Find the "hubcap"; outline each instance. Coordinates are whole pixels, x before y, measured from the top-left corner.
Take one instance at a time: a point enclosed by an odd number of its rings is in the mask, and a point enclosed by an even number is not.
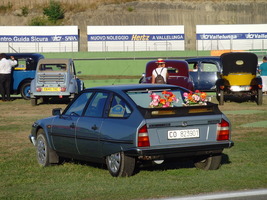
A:
[[[46,148],[45,144],[43,140],[39,140],[37,144],[37,152],[38,160],[40,164],[44,164],[46,159]]]
[[[109,156],[108,157],[108,163],[110,170],[114,173],[118,172],[120,166],[121,160],[121,158],[120,153],[115,153],[117,154],[112,154]]]

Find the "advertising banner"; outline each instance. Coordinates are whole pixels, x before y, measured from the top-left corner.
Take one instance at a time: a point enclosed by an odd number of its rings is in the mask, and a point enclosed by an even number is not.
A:
[[[0,51],[3,52],[77,52],[78,50],[79,37],[78,36],[78,26],[2,26],[0,29]]]
[[[184,26],[88,26],[87,29],[88,51],[153,51],[184,50],[185,46],[184,45]]]
[[[197,49],[198,50],[244,50],[267,49],[267,24],[244,24],[242,25],[197,25],[196,29]]]

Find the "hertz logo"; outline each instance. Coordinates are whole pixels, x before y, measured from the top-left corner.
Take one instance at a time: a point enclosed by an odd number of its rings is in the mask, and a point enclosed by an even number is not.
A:
[[[138,41],[148,41],[150,36],[143,34],[145,35],[139,35],[135,34],[134,36],[133,34],[131,40]]]

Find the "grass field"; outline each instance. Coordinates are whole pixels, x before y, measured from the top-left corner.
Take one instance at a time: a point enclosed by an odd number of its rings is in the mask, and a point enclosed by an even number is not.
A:
[[[96,165],[91,163],[75,162],[67,162],[62,165],[42,168],[37,164],[35,149],[28,139],[32,123],[38,119],[50,116],[53,108],[64,108],[67,104],[56,102],[32,107],[29,102],[18,98],[11,102],[0,102],[0,199],[86,199],[95,200],[118,199],[124,200],[137,199],[146,199],[199,194],[217,192],[263,188],[267,188],[267,155],[267,138],[267,96],[264,97],[262,106],[257,106],[255,102],[228,102],[219,108],[228,116],[232,124],[232,134],[235,147],[224,151],[222,166],[219,170],[211,171],[203,171],[194,168],[190,162],[180,161],[144,168],[133,177],[123,178],[112,178],[105,166]],[[82,71],[81,76],[95,75],[99,78],[85,80],[86,87],[124,83],[137,83],[139,79],[137,77],[143,73],[147,59],[141,60],[133,58],[149,56],[165,58],[169,56],[163,53],[133,55],[133,53],[123,54],[101,54],[81,53],[57,53],[45,54],[46,57],[62,57],[78,59],[87,58],[108,58],[104,60],[75,60],[77,71]],[[107,59],[115,57],[126,57],[134,59],[126,61],[116,61]],[[120,79],[122,75],[128,75],[128,79]],[[178,54],[177,57],[189,56],[189,52],[185,55]],[[217,103],[213,96],[212,101]],[[174,57],[174,53],[168,55]]]
[[[147,62],[154,60],[158,58],[162,58],[166,59],[175,57],[180,58],[196,56],[205,56],[210,55],[210,51],[202,51],[198,52],[194,51],[177,51],[175,52],[171,51],[167,52],[166,51],[162,52],[97,52],[82,52],[60,53],[44,53],[44,56],[48,58],[73,58],[75,61],[76,71],[81,71],[80,75],[85,83],[85,87],[90,87],[102,85],[120,84],[129,83],[138,83],[141,76],[145,71],[145,67]],[[129,60],[120,60],[120,58],[126,58]],[[101,79],[104,75],[106,80]],[[94,78],[89,77],[94,75]]]
[[[229,102],[219,108],[228,116],[232,123],[232,138],[235,143],[234,148],[224,150],[222,166],[219,170],[211,171],[205,171],[194,168],[190,162],[183,162],[178,160],[172,163],[167,163],[153,167],[143,168],[139,173],[132,177],[124,178],[112,178],[105,167],[89,163],[75,162],[67,162],[62,165],[42,168],[37,165],[35,149],[28,139],[32,123],[36,120],[45,117],[50,116],[52,108],[60,107],[64,108],[66,104],[53,103],[40,105],[35,107],[31,106],[29,101],[18,99],[11,102],[0,102],[1,113],[0,120],[0,199],[90,199],[95,200],[118,199],[122,200],[156,198],[208,193],[217,192],[263,188],[267,188],[267,175],[266,170],[267,162],[267,158],[266,154],[267,150],[267,134],[266,130],[267,118],[267,96],[264,96],[263,105],[258,107],[255,102],[245,102],[241,103]],[[212,101],[216,102],[213,96]]]

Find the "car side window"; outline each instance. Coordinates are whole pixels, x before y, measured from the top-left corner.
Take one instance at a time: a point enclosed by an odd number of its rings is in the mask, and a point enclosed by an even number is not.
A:
[[[213,63],[202,63],[201,71],[206,72],[217,72],[218,70],[217,65]]]
[[[81,116],[84,109],[88,100],[91,96],[94,93],[90,92],[86,92],[88,93],[82,93],[71,105],[68,109],[64,114],[66,115],[70,115]]]
[[[102,117],[103,113],[107,98],[108,98],[108,93],[102,92],[97,92],[92,99],[89,104],[85,112],[84,116],[91,117]]]
[[[189,69],[189,71],[193,72],[197,72],[198,70],[198,63],[196,62],[192,63],[188,63]]]
[[[131,111],[130,107],[126,104],[125,100],[124,100],[119,97],[115,95],[112,100],[111,105],[109,111],[108,117],[126,117],[130,116],[131,112]]]

